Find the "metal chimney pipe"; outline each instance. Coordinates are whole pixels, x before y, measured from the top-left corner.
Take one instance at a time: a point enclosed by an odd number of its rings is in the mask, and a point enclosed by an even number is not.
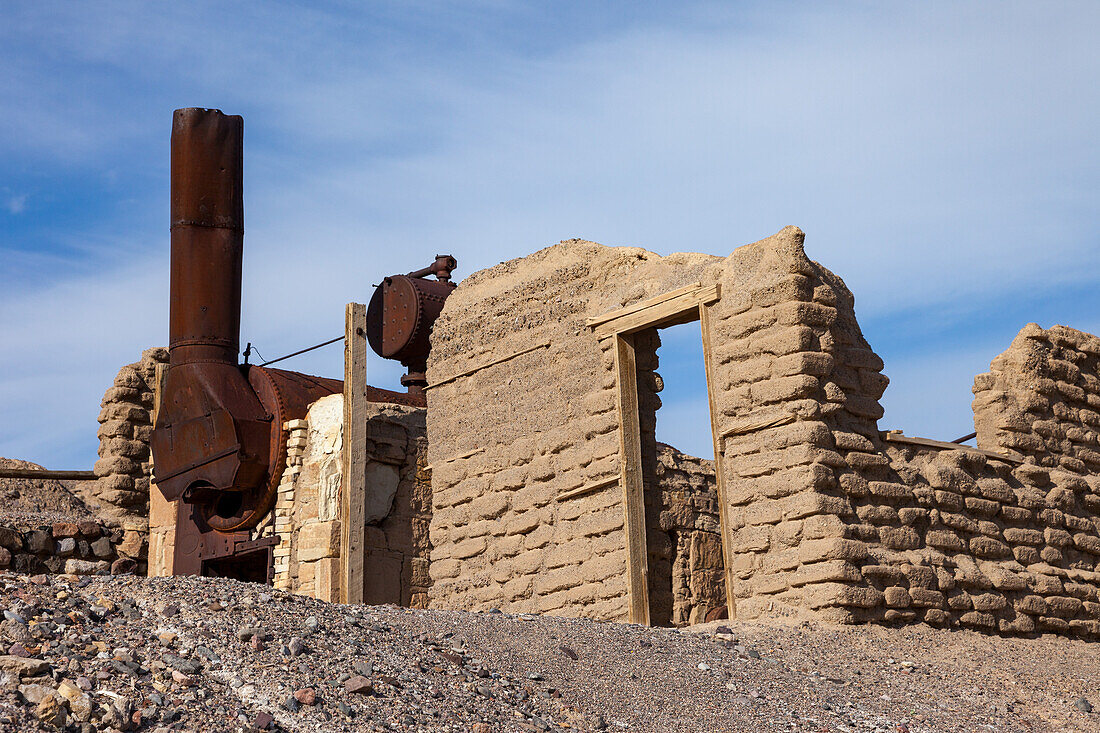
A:
[[[243,117],[226,115],[217,109],[185,108],[174,111],[171,141],[171,292],[169,337],[170,361],[173,366],[197,362],[219,362],[237,365],[240,335],[243,240]]]

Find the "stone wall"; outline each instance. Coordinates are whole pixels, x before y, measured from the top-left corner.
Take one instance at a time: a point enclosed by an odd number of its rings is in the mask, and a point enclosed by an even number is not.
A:
[[[364,594],[366,603],[389,603],[422,607],[426,601],[427,565],[429,550],[427,531],[430,496],[430,474],[424,469],[424,410],[399,405],[368,403],[366,461],[367,478]],[[339,600],[341,572],[340,528],[343,439],[343,396],[338,394],[320,399],[311,406],[305,419],[289,422],[288,461],[280,486],[270,531],[281,539],[275,551],[275,586],[326,600]],[[258,530],[261,536],[268,530],[265,522]]]
[[[168,352],[163,347],[144,350],[141,360],[122,368],[103,398],[98,419],[100,444],[94,470],[99,479],[92,485],[91,493],[83,497],[99,516],[124,530],[125,536],[119,550],[122,554],[135,560],[144,568],[148,541],[148,519],[151,467],[149,448],[149,439],[152,431],[151,412],[153,407],[155,371],[157,363],[168,363]]]
[[[651,582],[650,596],[655,618],[650,621],[656,625],[684,626],[727,616],[714,462],[686,455],[665,444],[657,444],[656,484],[659,502],[655,512],[658,521],[647,526],[647,540],[655,528],[663,546],[658,554],[651,554],[649,560],[651,576],[658,560],[667,562],[668,569],[659,582]],[[647,520],[653,503],[647,501]],[[664,601],[662,593],[667,593],[668,600]]]
[[[612,619],[627,618],[626,554],[622,492],[617,486],[619,445],[611,343],[596,341],[584,319],[698,280],[721,258],[689,254],[666,259],[636,248],[609,248],[590,242],[573,240],[471,275],[451,295],[433,329],[428,398],[428,455],[432,466],[431,577],[430,602],[433,607],[518,611]]]
[[[32,527],[5,523],[0,525],[0,568],[26,574],[65,573],[81,575],[129,573],[137,570],[137,562],[133,559],[119,554],[118,549],[124,538],[124,530],[92,520],[81,520],[72,522],[57,522]]]

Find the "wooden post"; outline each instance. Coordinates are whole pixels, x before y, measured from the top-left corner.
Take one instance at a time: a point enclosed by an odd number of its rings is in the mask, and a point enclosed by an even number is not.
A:
[[[711,320],[708,306],[700,303],[699,312],[705,370],[713,444],[719,512],[727,613],[729,619],[736,619],[736,610],[732,568],[733,556],[731,546],[732,538],[729,526],[729,507],[727,499],[723,451],[723,438],[719,435],[717,388],[714,373],[714,359],[711,341]]]
[[[627,567],[629,598],[629,622],[650,625],[650,613],[648,591],[648,567],[643,488],[640,425],[637,386],[636,357],[633,335],[615,334],[615,359],[617,386],[620,445],[620,467],[624,499],[623,505],[627,555]]]
[[[367,403],[366,388],[366,305],[350,302],[346,307],[345,330],[345,360],[343,422],[343,461],[340,526],[341,538],[341,559],[340,600],[344,603],[362,603],[364,595],[366,461],[366,427],[365,412]]]
[[[151,577],[160,577],[174,575],[174,563],[177,516],[180,502],[168,502],[155,484],[151,482],[149,502],[149,545],[147,573]],[[164,363],[159,363],[155,366],[154,389],[154,402],[150,420],[155,425],[164,394],[169,365]]]

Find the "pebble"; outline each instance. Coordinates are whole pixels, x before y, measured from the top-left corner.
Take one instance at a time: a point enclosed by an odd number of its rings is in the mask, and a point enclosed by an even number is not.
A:
[[[354,694],[369,695],[373,693],[374,689],[370,679],[364,676],[358,675],[350,678],[344,682],[344,689],[349,693]]]
[[[1092,704],[1085,697],[1081,697],[1076,700],[1075,705],[1078,709],[1086,713],[1091,713],[1093,709]]]
[[[294,691],[294,699],[302,705],[311,706],[316,703],[316,692],[314,688],[305,688]]]

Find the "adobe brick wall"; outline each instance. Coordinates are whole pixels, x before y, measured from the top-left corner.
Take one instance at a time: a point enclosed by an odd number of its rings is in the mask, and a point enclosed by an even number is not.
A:
[[[974,385],[978,446],[1003,453],[1004,459],[966,448],[942,449],[886,441],[879,431],[880,399],[889,381],[855,320],[854,297],[839,278],[805,256],[802,232],[791,227],[721,258],[689,254],[662,257],[634,248],[609,248],[576,239],[475,274],[460,284],[435,327],[429,372],[428,455],[434,468],[430,602],[435,607],[522,611],[626,619],[626,559],[621,490],[617,484],[559,501],[560,494],[619,475],[619,450],[611,340],[598,342],[584,320],[695,281],[721,284],[722,297],[709,308],[721,460],[737,617],[809,616],[828,621],[961,625],[1013,634],[1045,630],[1088,636],[1100,631],[1099,469],[1100,339],[1070,329],[1029,327]],[[694,535],[703,571],[685,576],[691,556],[666,519],[672,495],[655,491],[655,473],[646,469],[647,535],[652,580],[672,592],[650,593],[654,620],[696,621],[721,595],[713,531]],[[637,334],[643,464],[670,475],[653,438],[651,417],[659,406],[658,332]],[[715,521],[702,511],[694,521]]]
[[[150,482],[152,469],[148,443],[152,430],[151,412],[153,407],[156,364],[168,362],[168,349],[156,347],[143,351],[141,360],[120,368],[112,386],[104,393],[98,418],[99,458],[93,467],[98,479],[91,487],[91,493],[83,497],[105,521],[123,530],[124,536],[118,548],[121,554],[138,562],[144,573],[149,541],[148,519]]]
[[[1060,468],[1077,474],[1100,473],[1100,369],[1100,337],[1062,326],[1045,330],[1033,323],[1023,328],[1007,350],[992,361],[991,371],[975,378],[974,393],[975,424],[979,446],[1017,451],[1039,465]]]

